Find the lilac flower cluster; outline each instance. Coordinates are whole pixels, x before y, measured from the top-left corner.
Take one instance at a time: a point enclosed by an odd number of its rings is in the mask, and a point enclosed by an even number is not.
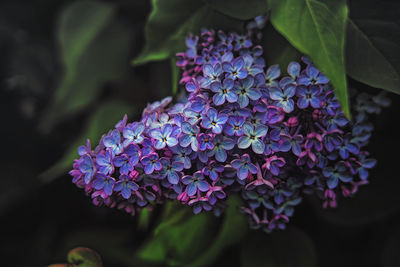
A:
[[[322,198],[324,207],[335,207],[337,195],[352,196],[359,186],[367,183],[368,172],[376,163],[363,148],[367,144],[373,127],[367,120],[367,114],[380,112],[380,108],[389,105],[388,101],[382,94],[374,98],[360,94],[355,105],[357,114],[354,123],[348,121],[342,112],[327,78],[305,57],[302,63],[291,62],[287,68],[287,75],[282,75],[279,66],[273,65],[265,70],[265,63],[262,57],[263,50],[252,36],[203,30],[200,36],[189,35],[186,42],[188,48],[185,53],[179,53],[177,65],[183,69],[181,82],[188,93],[181,102],[171,106],[171,97],[147,106],[139,122],[128,123],[126,116],[108,133],[102,137],[98,146],[93,151],[90,142],[79,148],[80,158],[75,160],[71,174],[76,185],[82,188],[92,197],[94,204],[118,208],[132,214],[144,207],[151,207],[168,199],[175,199],[193,208],[194,213],[213,210],[216,216],[223,211],[226,198],[231,194],[240,194],[245,202],[241,211],[248,216],[250,225],[255,228],[261,228],[268,232],[276,228],[283,229],[305,193],[312,193]]]

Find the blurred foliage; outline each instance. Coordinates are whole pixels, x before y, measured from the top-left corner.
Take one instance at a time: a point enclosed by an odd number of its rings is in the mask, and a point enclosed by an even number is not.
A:
[[[100,253],[105,266],[322,266],[399,266],[400,238],[398,226],[400,222],[399,180],[395,171],[400,143],[393,126],[399,124],[400,98],[392,94],[393,106],[375,120],[375,132],[369,149],[379,162],[371,175],[370,185],[362,187],[354,199],[340,199],[338,208],[328,211],[320,208],[321,202],[306,201],[298,209],[289,229],[268,235],[258,231],[249,231],[245,217],[237,210],[240,200],[232,196],[225,213],[218,218],[206,213],[195,216],[190,211],[174,203],[144,211],[137,217],[131,217],[120,211],[94,207],[82,193],[72,185],[67,172],[76,156],[76,148],[90,138],[94,147],[102,135],[127,113],[131,120],[137,119],[147,103],[172,94],[177,95],[180,72],[175,65],[174,53],[185,50],[185,36],[191,32],[198,34],[203,27],[244,32],[246,19],[267,13],[270,18],[263,30],[263,46],[267,65],[280,64],[283,71],[291,60],[299,60],[301,54],[306,54],[326,73],[336,87],[336,93],[344,108],[348,107],[346,78],[350,87],[373,92],[375,87],[400,94],[400,2],[392,0],[356,0],[346,1],[288,0],[211,1],[207,0],[97,1],[4,0],[0,4],[0,110],[2,117],[2,178],[0,182],[0,212],[4,225],[0,231],[2,262],[5,266],[47,266],[54,262],[63,262],[68,251],[77,247],[88,247]],[[79,252],[69,256],[70,265],[83,266],[95,254]],[[130,64],[132,57],[135,68]]]
[[[52,264],[47,267],[101,267],[103,266],[101,258],[99,254],[93,250],[88,248],[78,247],[79,248],[75,248],[68,252],[67,258],[69,263],[67,264]]]

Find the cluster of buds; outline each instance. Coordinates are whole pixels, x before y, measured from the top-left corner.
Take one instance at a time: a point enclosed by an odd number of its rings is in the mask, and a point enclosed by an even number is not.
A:
[[[82,188],[92,197],[94,204],[118,208],[132,214],[145,207],[149,208],[168,199],[174,199],[193,208],[194,213],[212,210],[217,216],[223,211],[226,199],[232,194],[238,194],[242,197],[244,205],[240,210],[249,217],[250,226],[269,232],[276,228],[283,229],[305,193],[312,193],[322,198],[324,207],[335,207],[337,193],[346,197],[354,194],[359,186],[367,183],[368,171],[376,163],[363,148],[371,136],[372,127],[367,118],[367,114],[380,112],[380,108],[390,103],[383,95],[372,97],[361,95],[355,104],[357,114],[354,122],[350,122],[344,115],[327,78],[305,56],[301,63],[291,62],[287,68],[287,75],[282,75],[278,64],[266,68],[261,46],[255,45],[258,38],[252,38],[253,34],[242,35],[204,29],[199,36],[190,35],[186,40],[187,52],[178,54],[177,66],[184,70],[180,83],[187,91],[180,102],[173,105],[170,97],[146,106],[140,121],[128,124],[126,116],[108,133],[102,137],[98,146],[93,151],[89,141],[79,149],[80,158],[75,160],[71,174],[76,185]]]

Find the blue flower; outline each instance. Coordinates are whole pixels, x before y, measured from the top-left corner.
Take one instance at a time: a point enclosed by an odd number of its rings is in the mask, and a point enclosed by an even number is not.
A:
[[[202,151],[206,150],[207,149],[213,149],[214,145],[213,140],[213,136],[209,134],[207,134],[201,133],[198,137],[199,146],[199,150]]]
[[[297,104],[300,109],[304,109],[308,107],[310,105],[314,108],[320,108],[321,102],[320,94],[321,90],[319,86],[315,86],[307,87],[301,86],[297,88],[297,93],[298,99]]]
[[[376,165],[376,160],[371,158],[366,158],[366,154],[364,153],[363,152],[360,156],[360,166],[357,171],[361,180],[365,180],[368,178],[369,172],[368,170],[372,168]]]
[[[121,174],[127,174],[133,170],[133,165],[130,160],[130,158],[125,154],[120,155],[122,156],[118,156],[114,158],[113,162],[115,167],[120,167],[120,170],[119,170]]]
[[[289,113],[293,111],[294,107],[294,102],[291,98],[295,95],[296,91],[296,87],[294,85],[290,84],[283,89],[276,87],[271,87],[270,90],[270,95],[271,99],[275,100],[275,102],[276,106],[280,107],[287,113]]]
[[[227,101],[231,103],[233,103],[237,101],[238,97],[232,90],[234,83],[232,79],[224,79],[223,83],[221,85],[221,82],[217,81],[218,82],[213,82],[210,86],[211,91],[212,91],[217,94],[214,94],[213,99],[214,104],[218,106],[224,104],[226,100]]]
[[[210,163],[202,169],[203,174],[209,176],[212,181],[216,181],[218,178],[218,173],[222,173],[224,170],[224,166],[221,165],[212,160],[212,161],[208,162]]]
[[[230,136],[239,136],[243,135],[243,132],[242,127],[245,121],[245,118],[238,116],[234,116],[229,118],[224,130],[225,134],[229,135]]]
[[[213,133],[218,134],[222,132],[223,125],[225,124],[228,119],[228,115],[227,114],[219,113],[216,109],[212,108],[211,107],[203,117],[201,124],[201,126],[207,129],[211,129]]]
[[[191,160],[195,158],[194,154],[192,154],[192,151],[190,147],[186,147],[176,146],[171,148],[170,148],[174,155],[173,158],[174,161],[178,161],[183,163],[185,169],[190,169],[191,167]]]
[[[78,165],[79,167],[79,169],[84,176],[84,180],[85,184],[88,184],[91,180],[92,179],[95,172],[96,171],[95,166],[92,159],[89,155],[85,154],[79,159]]]
[[[262,138],[267,134],[268,128],[267,126],[261,124],[256,127],[255,127],[251,124],[246,122],[243,126],[243,130],[244,136],[240,137],[238,140],[238,147],[241,149],[245,149],[251,146],[253,151],[258,154],[262,154],[264,153],[265,145],[262,141]]]
[[[163,167],[163,168],[160,173],[160,178],[164,178],[167,177],[170,184],[178,184],[179,180],[179,177],[178,172],[182,171],[184,167],[184,165],[182,162],[176,161],[171,162],[169,158],[161,158],[160,161]]]
[[[205,87],[206,89],[212,82],[219,81],[220,81],[220,77],[222,73],[222,69],[221,64],[217,63],[214,67],[210,64],[207,64],[203,65],[203,73],[204,77],[200,81],[201,86]]]
[[[114,190],[118,192],[121,192],[123,198],[128,199],[131,197],[132,191],[136,191],[140,188],[139,187],[136,183],[131,180],[129,176],[125,175],[121,175],[118,181],[115,183]]]
[[[135,122],[131,124],[124,128],[123,132],[123,136],[125,139],[123,143],[124,147],[125,147],[132,143],[137,144],[141,144],[144,139],[143,135],[142,134],[145,128],[144,124],[140,122]]]
[[[227,62],[223,62],[222,67],[224,72],[226,72],[225,77],[226,78],[234,80],[239,79],[243,79],[247,77],[248,75],[247,71],[244,67],[245,63],[242,57],[235,58],[231,63]]]
[[[108,150],[106,150],[104,155],[102,154],[97,155],[96,158],[96,162],[98,166],[98,171],[106,175],[113,173],[114,169],[114,167],[112,161],[112,153]]]
[[[117,130],[113,130],[103,139],[103,143],[106,148],[110,148],[113,154],[113,155],[117,155],[123,152],[123,145],[120,143],[121,139],[120,132]]]
[[[143,164],[145,173],[148,174],[150,174],[154,172],[154,170],[158,171],[162,169],[162,166],[159,160],[158,154],[154,153],[153,153],[146,156],[141,159],[141,163]]]
[[[250,157],[248,154],[244,154],[238,159],[233,160],[231,163],[232,167],[237,170],[237,175],[240,180],[243,180],[247,178],[249,174],[249,172],[253,174],[257,174],[258,170],[258,168],[251,162]]]
[[[96,173],[95,178],[96,176],[96,178],[93,183],[93,187],[97,190],[99,190],[103,189],[105,193],[107,196],[111,196],[112,195],[113,187],[115,183],[115,179],[109,176],[107,176],[102,173]]]
[[[346,136],[343,141],[343,143],[339,146],[337,148],[338,152],[339,150],[339,155],[340,155],[342,159],[346,159],[349,157],[349,153],[351,153],[355,155],[358,155],[359,153],[359,147],[355,144],[350,141],[349,136]]]
[[[249,98],[252,100],[258,100],[261,96],[261,94],[259,90],[253,87],[254,82],[254,78],[251,76],[249,76],[243,80],[236,81],[234,85],[234,91],[238,96],[238,102],[240,106],[240,108],[242,108],[246,107],[249,103]]]
[[[199,146],[198,139],[197,141],[197,136],[199,133],[199,129],[197,126],[193,126],[189,123],[187,122],[183,122],[181,126],[182,132],[182,134],[179,139],[179,144],[183,147],[188,147],[190,144],[193,151],[197,151]]]
[[[297,82],[300,85],[310,85],[325,84],[329,82],[329,81],[326,76],[321,73],[320,72],[319,70],[312,65],[308,65],[305,71],[298,77]]]
[[[328,187],[331,189],[337,188],[336,187],[340,179],[343,182],[351,182],[352,178],[346,170],[346,166],[343,162],[339,162],[335,164],[334,168],[330,167],[327,167],[322,170],[323,175],[328,178],[327,183]]]
[[[159,150],[165,148],[167,144],[170,147],[174,146],[178,144],[178,141],[176,137],[172,135],[173,131],[174,130],[172,125],[170,124],[166,124],[161,128],[155,129],[150,132],[150,136],[156,140],[155,144],[155,148]]]
[[[265,77],[266,83],[268,86],[272,87],[276,87],[278,86],[278,82],[275,80],[279,78],[280,74],[280,70],[279,65],[272,65],[267,69]]]
[[[214,148],[206,154],[210,157],[215,155],[216,160],[220,162],[225,162],[227,158],[227,151],[232,150],[235,145],[235,141],[229,138],[221,136],[222,135],[217,135],[214,139]]]
[[[205,181],[204,180],[205,178],[201,171],[198,171],[193,174],[193,176],[187,175],[182,178],[182,183],[187,186],[185,190],[188,196],[192,196],[195,195],[198,191],[205,192],[209,189],[210,185]]]

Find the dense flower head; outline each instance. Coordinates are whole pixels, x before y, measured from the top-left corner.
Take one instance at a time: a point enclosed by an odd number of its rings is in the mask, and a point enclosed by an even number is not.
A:
[[[250,33],[242,35],[204,29],[199,36],[191,35],[186,40],[187,52],[177,54],[177,65],[184,70],[180,82],[187,92],[184,100],[172,106],[170,97],[146,106],[140,121],[128,123],[126,116],[108,133],[102,137],[98,146],[93,151],[90,142],[79,148],[80,159],[75,159],[71,173],[73,182],[91,196],[94,204],[118,208],[132,214],[145,207],[150,207],[167,199],[174,199],[193,208],[194,213],[213,210],[216,215],[220,214],[229,195],[239,193],[245,202],[241,210],[249,218],[250,226],[270,232],[275,229],[284,229],[305,193],[312,193],[323,199],[323,207],[336,207],[337,195],[352,196],[359,186],[367,182],[369,171],[376,163],[363,148],[367,145],[373,128],[368,121],[368,115],[380,113],[381,108],[390,105],[389,100],[383,94],[373,97],[363,94],[357,97],[354,106],[355,115],[353,121],[349,121],[344,115],[326,76],[322,73],[306,57],[300,62],[290,62],[285,75],[278,65],[267,67],[262,57],[262,48],[256,44],[259,38]]]

